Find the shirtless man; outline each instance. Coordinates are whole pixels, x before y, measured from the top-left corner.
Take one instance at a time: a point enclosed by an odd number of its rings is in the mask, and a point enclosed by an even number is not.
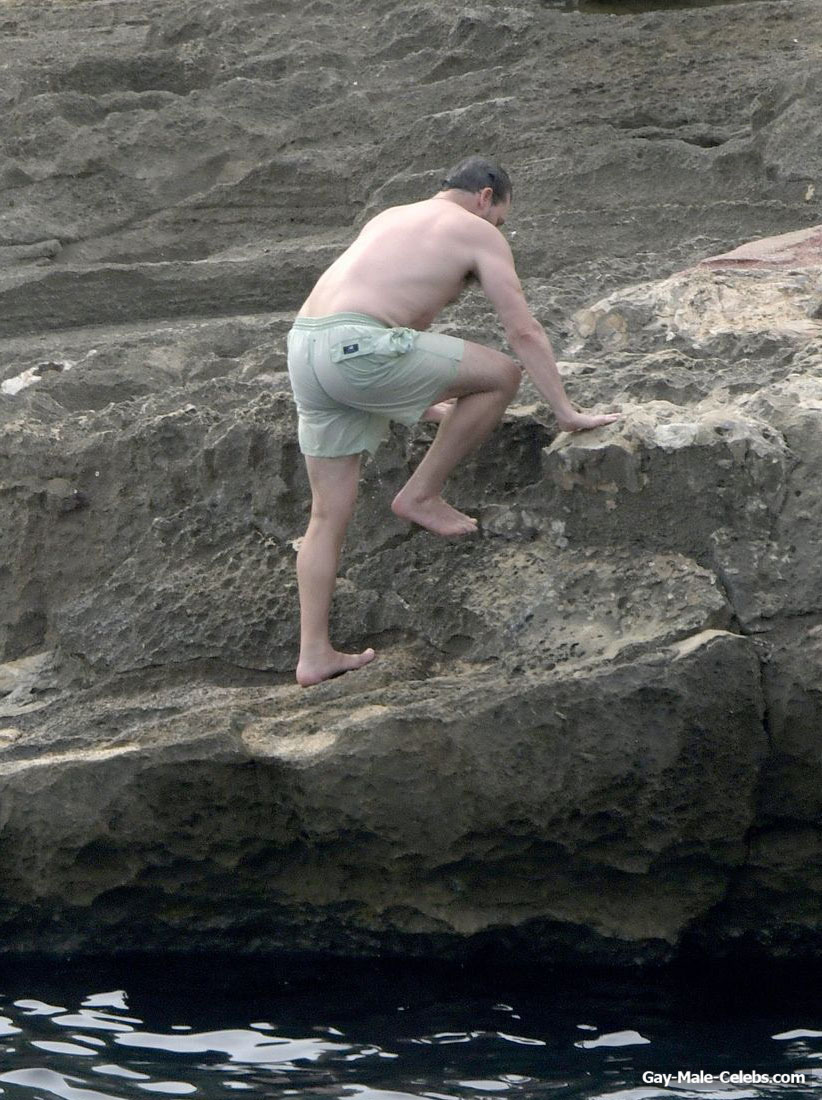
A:
[[[391,505],[395,515],[444,537],[475,534],[477,521],[445,503],[440,494],[453,467],[491,433],[516,392],[521,378],[521,368],[504,353],[458,338],[424,331],[473,274],[495,307],[514,351],[565,432],[611,424],[618,415],[590,415],[575,410],[565,393],[547,335],[526,304],[507,241],[499,231],[511,206],[511,182],[502,168],[477,156],[459,163],[433,198],[385,210],[368,222],[352,245],[325,271],[304,304],[289,335],[289,371],[299,414],[299,437],[312,491],[312,516],[296,557],[301,614],[301,649],[295,677],[306,687],[373,661],[373,648],[359,653],[336,652],[329,640],[329,613],[342,543],[357,497],[361,451],[375,451],[391,419],[410,425],[424,417],[441,421],[434,443]]]

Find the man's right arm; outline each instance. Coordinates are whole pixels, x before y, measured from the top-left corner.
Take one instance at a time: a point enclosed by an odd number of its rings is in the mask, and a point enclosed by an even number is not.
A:
[[[483,223],[478,236],[477,274],[484,292],[496,309],[510,344],[538,391],[550,405],[562,430],[576,431],[611,423],[619,418],[618,414],[595,415],[578,412],[570,403],[557,368],[553,350],[543,327],[533,316],[526,302],[516,270],[510,247],[500,232],[488,223]]]

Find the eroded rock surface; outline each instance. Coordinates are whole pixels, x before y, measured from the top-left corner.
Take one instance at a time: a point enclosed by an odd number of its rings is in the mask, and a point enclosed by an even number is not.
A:
[[[364,0],[346,12],[321,0],[6,2],[0,24],[0,580],[0,922],[3,950],[292,949],[449,955],[508,951],[544,961],[651,962],[691,952],[822,955],[822,649],[822,382],[818,52],[822,30],[817,0],[762,0],[740,45],[738,5],[610,18],[566,13],[535,0],[503,5]],[[568,390],[579,404],[623,412],[613,427],[565,436],[528,381],[493,437],[453,477],[451,499],[480,518],[480,538],[456,545],[401,525],[387,505],[430,440],[434,428],[396,429],[364,474],[333,613],[338,644],[379,649],[367,669],[305,691],[293,685],[297,615],[294,557],[309,502],[285,368],[284,336],[305,289],[373,211],[430,193],[452,162],[474,148],[496,153],[514,175],[515,209],[507,227],[528,298],[560,348]],[[489,307],[472,291],[439,320],[440,328],[497,344],[503,337]]]

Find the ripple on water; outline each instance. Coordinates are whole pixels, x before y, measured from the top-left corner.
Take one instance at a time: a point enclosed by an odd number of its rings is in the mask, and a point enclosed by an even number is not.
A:
[[[1,1032],[0,1090],[3,1100],[129,1100],[143,1096],[197,1096],[212,1100],[242,1091],[254,1098],[296,1097],[300,1100],[481,1100],[497,1096],[529,1100],[562,1094],[580,1100],[711,1100],[793,1100],[818,1095],[822,1079],[822,1006],[813,1000],[804,1005],[786,989],[779,1008],[720,986],[707,995],[691,993],[686,984],[672,987],[589,980],[585,989],[547,977],[544,988],[518,988],[499,979],[466,988],[464,975],[434,980],[430,973],[400,982],[368,972],[366,981],[353,965],[330,981],[316,964],[303,978],[294,978],[284,963],[273,964],[272,981],[260,983],[236,964],[236,982],[223,980],[220,994],[186,970],[149,976],[141,969],[133,987],[92,994],[68,973],[60,983],[28,973],[11,981],[0,972]],[[722,1071],[805,1072],[807,1085],[650,1084],[643,1072]]]
[[[318,1039],[292,1039],[281,1037],[262,1036],[259,1031],[234,1029],[179,1035],[144,1032],[137,1032],[118,1035],[115,1040],[118,1044],[133,1047],[140,1047],[177,1053],[202,1053],[215,1052],[227,1054],[231,1062],[272,1064],[282,1062],[289,1063],[299,1060],[315,1061],[329,1053],[351,1050],[350,1045],[330,1042]]]

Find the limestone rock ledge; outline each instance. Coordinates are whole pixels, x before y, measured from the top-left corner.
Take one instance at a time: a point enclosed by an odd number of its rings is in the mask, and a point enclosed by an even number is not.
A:
[[[722,630],[709,630],[627,661],[577,663],[505,677],[487,669],[396,683],[393,669],[374,666],[362,675],[303,694],[297,689],[163,689],[152,698],[90,701],[69,727],[45,718],[38,734],[0,750],[2,822],[0,930],[5,951],[100,949],[292,949],[458,955],[492,945],[499,934],[523,957],[626,962],[668,959],[688,927],[725,897],[729,882],[744,861],[760,765],[767,750],[757,657],[750,641]],[[94,729],[105,715],[108,734]]]
[[[580,402],[620,407],[620,423],[585,435],[559,435],[528,383],[494,435],[452,481],[452,499],[480,516],[480,538],[456,545],[401,526],[386,505],[431,436],[431,426],[394,433],[363,473],[362,501],[345,556],[334,613],[335,638],[346,647],[373,641],[381,659],[358,673],[304,692],[292,685],[297,614],[293,561],[308,499],[280,347],[288,315],[271,314],[89,329],[6,342],[8,385],[0,402],[4,573],[0,623],[0,922],[3,950],[294,949],[455,956],[505,950],[536,959],[625,964],[666,960],[687,952],[819,956],[820,708],[822,584],[817,548],[822,401],[815,339],[805,333],[784,362],[781,349],[742,370],[734,386],[684,337],[670,374],[687,364],[689,391],[658,396],[668,359],[637,344],[563,364],[570,390]]]
[[[450,955],[505,951],[542,961],[653,962],[687,953],[822,957],[822,563],[822,392],[819,2],[763,0],[740,48],[738,4],[602,18],[542,3],[443,5],[433,0],[356,0],[345,21],[327,0],[97,0],[91,3],[5,1],[0,34],[7,55],[0,104],[0,951],[291,949]],[[516,204],[507,228],[530,302],[557,342],[570,395],[583,406],[622,410],[618,426],[565,437],[528,383],[498,429],[449,484],[451,500],[480,517],[480,539],[456,546],[401,526],[386,506],[428,443],[432,429],[396,430],[363,473],[360,507],[346,547],[332,625],[340,646],[376,645],[380,659],[363,671],[302,693],[293,683],[297,611],[293,562],[309,499],[285,372],[283,337],[306,288],[371,212],[430,192],[459,154],[492,151],[514,172]],[[470,291],[437,323],[472,338],[499,343],[497,321]]]

